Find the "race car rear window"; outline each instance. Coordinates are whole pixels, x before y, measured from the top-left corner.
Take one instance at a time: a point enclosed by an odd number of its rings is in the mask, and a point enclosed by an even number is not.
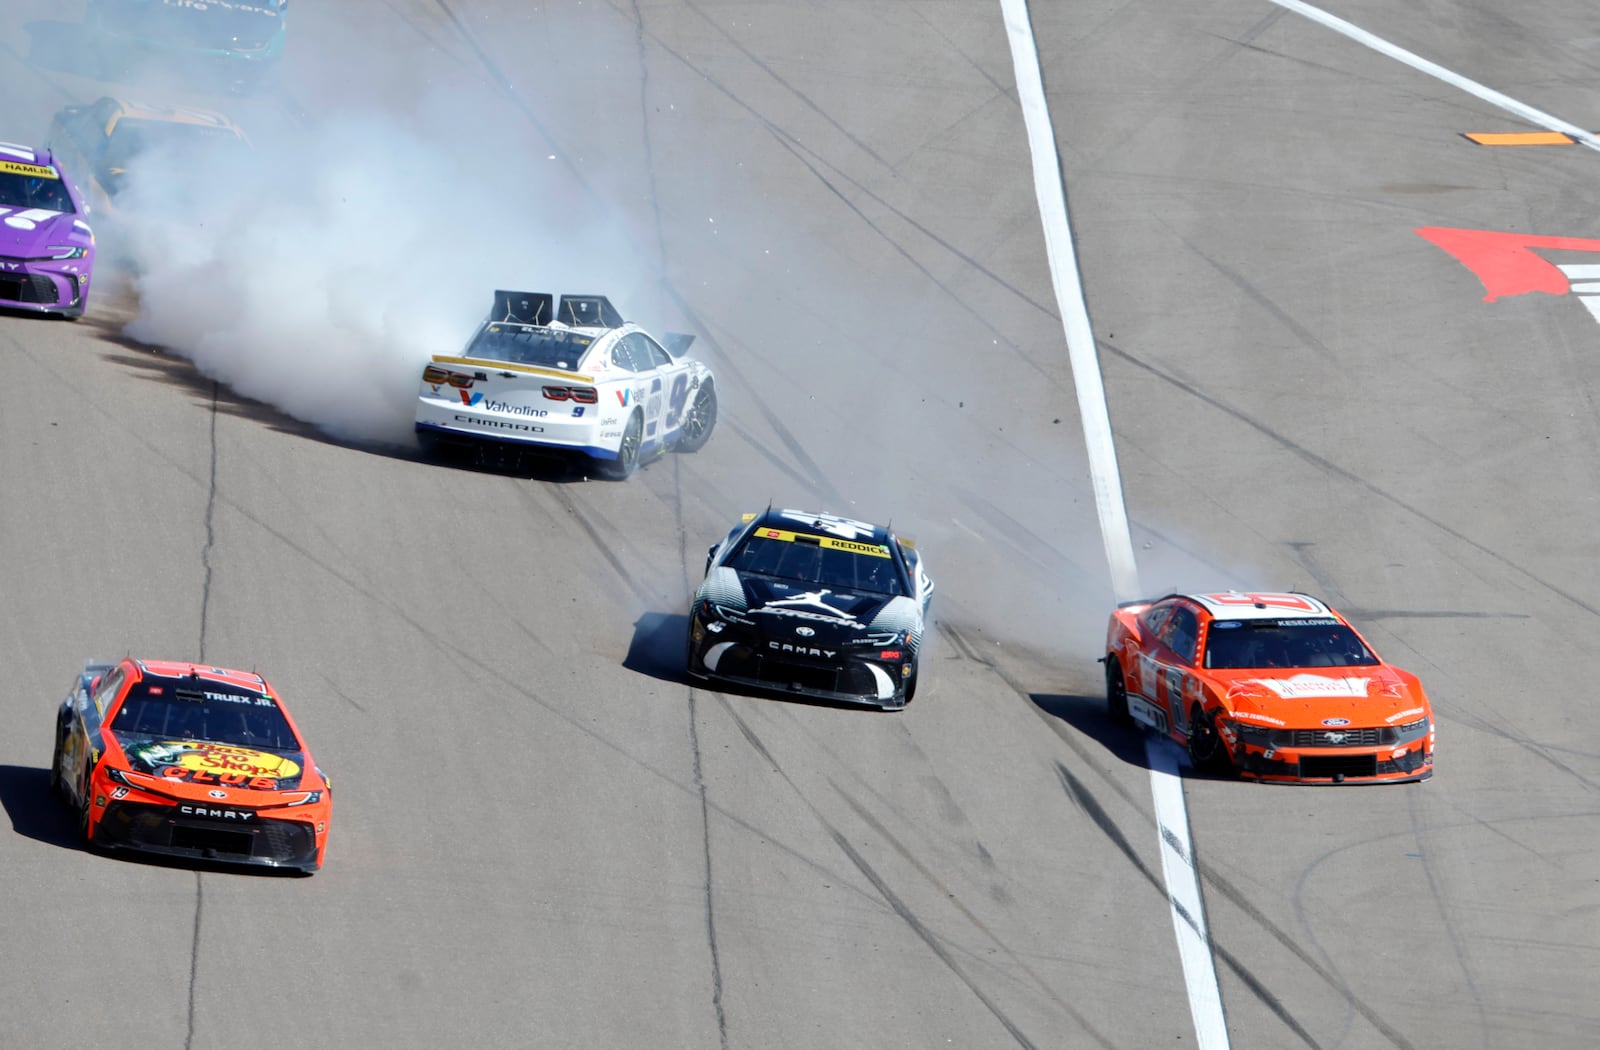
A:
[[[594,340],[590,337],[559,330],[501,325],[489,325],[477,334],[463,356],[471,358],[570,370],[574,371]]]
[[[1279,620],[1213,621],[1208,627],[1203,667],[1221,669],[1241,669],[1370,666],[1380,662],[1351,628],[1332,618],[1300,618]]]
[[[724,563],[738,571],[813,584],[840,592],[864,592],[896,596],[906,594],[898,569],[887,549],[873,545],[777,530],[762,529],[750,534]]]
[[[209,680],[147,678],[133,685],[110,727],[115,732],[174,740],[194,740],[279,751],[300,750],[300,743],[272,697]]]
[[[13,164],[0,169],[0,207],[24,210],[40,209],[63,213],[75,213],[76,209],[62,180],[53,168],[30,165]]]

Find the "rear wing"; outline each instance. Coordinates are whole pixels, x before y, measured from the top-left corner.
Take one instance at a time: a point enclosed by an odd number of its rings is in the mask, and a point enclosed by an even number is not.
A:
[[[625,324],[625,320],[605,296],[563,294],[557,306],[554,296],[549,293],[503,290],[496,290],[489,321],[545,326],[556,320],[573,327],[619,328]]]

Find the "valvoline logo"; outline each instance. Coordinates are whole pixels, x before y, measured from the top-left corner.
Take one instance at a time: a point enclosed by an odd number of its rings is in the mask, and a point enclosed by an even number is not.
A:
[[[483,399],[483,394],[480,392],[470,392],[462,388],[459,392],[463,404],[472,407],[476,407]]]
[[[627,407],[632,403],[631,390],[627,389],[623,389],[615,391],[619,404],[623,407]]]

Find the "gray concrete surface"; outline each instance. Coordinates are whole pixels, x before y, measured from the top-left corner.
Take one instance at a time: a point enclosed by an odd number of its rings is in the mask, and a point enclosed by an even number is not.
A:
[[[666,458],[625,484],[518,478],[419,462],[404,452],[337,439],[119,334],[140,307],[123,276],[77,325],[0,316],[0,603],[10,674],[0,692],[0,1038],[4,1045],[841,1047],[1186,1046],[1194,1038],[1165,899],[1141,742],[1111,730],[1094,663],[1111,599],[997,4],[297,3],[283,77],[258,96],[139,73],[133,87],[36,52],[77,19],[77,3],[16,2],[0,26],[1,139],[35,141],[61,104],[124,93],[218,106],[261,135],[313,133],[337,112],[386,113],[440,140],[527,164],[530,201],[602,225],[613,288],[561,288],[565,254],[597,270],[577,240],[530,245],[519,278],[559,290],[612,292],[629,316],[699,334],[725,414],[701,453]],[[1423,786],[1338,791],[1186,784],[1234,1047],[1591,1047],[1600,1033],[1596,735],[1585,719],[1584,671],[1596,654],[1599,328],[1571,295],[1482,301],[1477,281],[1412,229],[1426,224],[1600,237],[1586,190],[1600,157],[1471,147],[1459,131],[1519,129],[1490,108],[1263,2],[1034,5],[1144,581],[1151,591],[1212,585],[1302,586],[1346,610],[1390,659],[1421,674],[1440,720],[1439,775]],[[203,660],[261,669],[280,688],[337,786],[335,825],[325,870],[302,881],[93,856],[45,794],[51,712],[79,662],[124,653]],[[771,502],[890,519],[927,552],[939,623],[917,703],[897,716],[692,690],[677,675],[684,607],[706,547],[739,513]],[[1336,12],[1497,88],[1591,126],[1584,4],[1428,4],[1427,18],[1365,0]],[[460,107],[461,134],[437,135],[438,110]]]

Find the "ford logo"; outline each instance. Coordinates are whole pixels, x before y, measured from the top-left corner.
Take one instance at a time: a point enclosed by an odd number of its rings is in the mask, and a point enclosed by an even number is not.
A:
[[[214,789],[208,792],[209,796],[216,799],[225,799],[228,794],[224,791]]]
[[[796,627],[796,634],[803,637],[810,637],[814,635],[814,630],[808,627],[802,626]]]
[[[1345,726],[1350,724],[1350,720],[1343,718],[1329,718],[1322,721],[1322,725],[1331,727],[1340,726]]]

